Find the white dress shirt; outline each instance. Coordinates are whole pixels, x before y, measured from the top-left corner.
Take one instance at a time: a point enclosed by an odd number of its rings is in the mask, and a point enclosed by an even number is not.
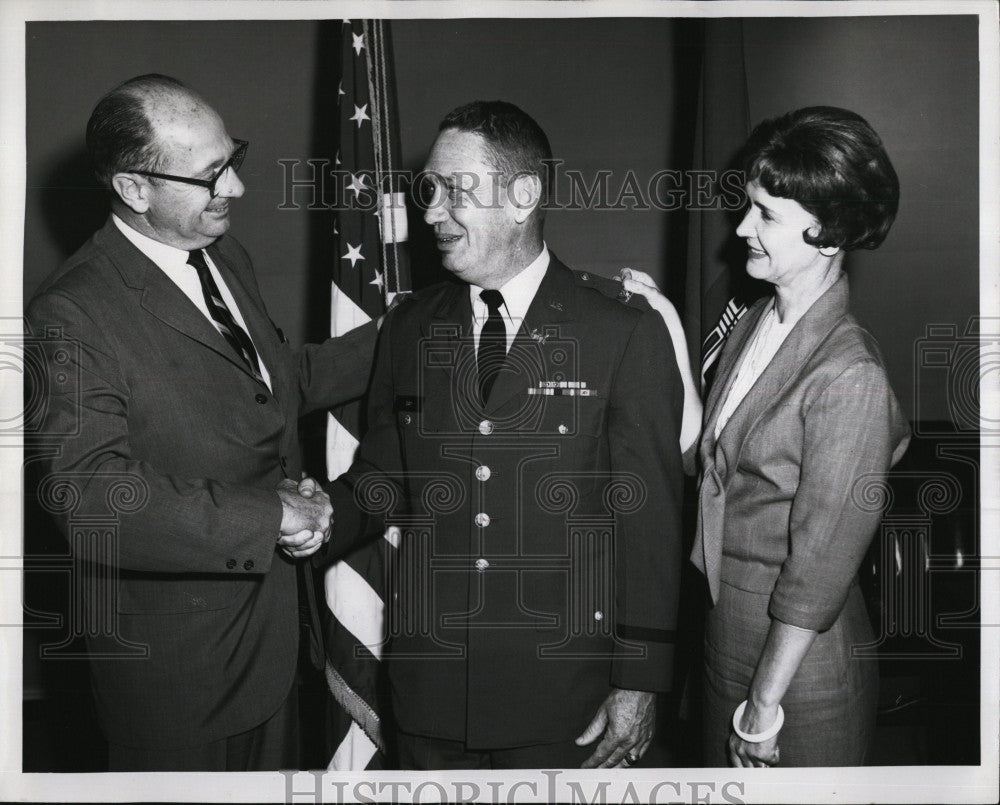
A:
[[[734,381],[720,411],[714,432],[716,442],[721,432],[739,405],[764,371],[796,323],[797,319],[781,322],[778,318],[773,299],[757,324],[752,341],[747,350]]]
[[[116,215],[112,214],[113,221],[125,237],[166,274],[191,301],[217,330],[219,326],[211,315],[207,306],[199,277],[195,268],[187,263],[189,252],[152,239],[129,226]],[[234,298],[221,274],[206,251],[203,250],[209,270],[217,285],[224,302],[237,322],[252,340],[249,330]],[[271,377],[255,345],[254,346],[262,376],[269,389],[271,388]]]
[[[500,312],[506,328],[506,349],[509,350],[518,331],[544,277],[550,261],[550,255],[544,243],[542,250],[536,259],[499,289],[505,301]],[[483,288],[470,284],[470,296],[473,312],[473,333],[476,352],[478,353],[480,335],[489,313],[488,307],[480,296]]]

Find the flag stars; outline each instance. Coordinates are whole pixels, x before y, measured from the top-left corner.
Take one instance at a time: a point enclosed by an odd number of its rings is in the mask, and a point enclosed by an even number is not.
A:
[[[367,113],[367,108],[368,104],[364,104],[363,106],[359,107],[355,104],[355,114],[349,119],[357,122],[359,130],[364,120],[371,120]]]
[[[364,39],[363,34],[356,34],[352,33],[352,40],[353,38],[352,47],[354,50],[356,55],[360,55],[361,50],[364,48]]]
[[[366,186],[364,182],[364,177],[351,173],[351,182],[348,184],[347,189],[353,191],[355,195],[355,202],[359,199],[361,191],[366,189]]]
[[[365,259],[361,252],[361,244],[354,246],[348,242],[347,246],[349,251],[340,259],[350,259],[352,268],[356,267],[357,262]]]
[[[368,284],[374,285],[378,287],[380,291],[384,291],[384,274],[376,269],[375,272],[375,278]]]

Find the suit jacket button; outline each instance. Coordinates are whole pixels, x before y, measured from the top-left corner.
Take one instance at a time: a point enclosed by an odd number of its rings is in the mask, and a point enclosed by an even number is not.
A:
[[[237,564],[236,560],[234,559],[229,559],[226,563],[226,567],[231,570],[236,568]]]
[[[491,520],[488,514],[484,513],[478,513],[475,517],[474,521],[477,526],[486,528],[485,527],[489,526]]]
[[[254,566],[254,562],[251,560],[246,560],[243,565],[243,567],[246,571],[250,571],[252,570]]]
[[[483,558],[478,558],[475,563],[475,567],[477,572],[481,573],[485,572],[488,568],[490,564],[487,559]]]
[[[492,433],[494,428],[493,423],[489,420],[484,420],[479,423],[478,430],[483,435],[488,435]]]
[[[263,405],[267,403],[267,396],[262,393],[257,393],[254,398],[257,403]]]
[[[475,476],[479,481],[484,482],[488,480],[491,476],[491,471],[490,467],[485,465],[480,465],[475,471]]]

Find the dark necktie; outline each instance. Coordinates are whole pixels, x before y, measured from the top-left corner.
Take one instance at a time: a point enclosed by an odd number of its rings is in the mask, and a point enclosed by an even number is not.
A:
[[[504,302],[502,294],[496,290],[485,290],[479,295],[488,308],[489,314],[480,334],[477,363],[480,397],[485,406],[496,378],[506,359],[506,328],[499,311]]]
[[[188,264],[194,267],[198,274],[207,307],[218,329],[239,356],[244,360],[254,377],[263,382],[256,351],[247,333],[235,320],[231,312],[225,303],[211,273],[201,250],[189,251]]]

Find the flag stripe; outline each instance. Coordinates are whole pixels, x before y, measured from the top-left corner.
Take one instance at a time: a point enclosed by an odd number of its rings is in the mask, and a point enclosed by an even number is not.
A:
[[[349,728],[347,739],[339,745],[329,765],[329,770],[335,771],[371,768],[371,762],[377,755],[379,748],[368,737],[357,723],[352,723]]]
[[[345,422],[338,419],[333,414],[329,413],[326,438],[326,457],[328,480],[334,480],[348,468],[353,461],[354,454],[359,443],[358,437]],[[357,422],[350,422],[354,427],[358,429]]]
[[[325,582],[326,598],[332,612],[342,626],[348,629],[357,642],[369,649],[376,658],[380,659],[381,645],[384,635],[384,609],[382,599],[366,580],[348,562],[339,562],[327,573]],[[371,613],[378,611],[378,617],[372,617]]]

